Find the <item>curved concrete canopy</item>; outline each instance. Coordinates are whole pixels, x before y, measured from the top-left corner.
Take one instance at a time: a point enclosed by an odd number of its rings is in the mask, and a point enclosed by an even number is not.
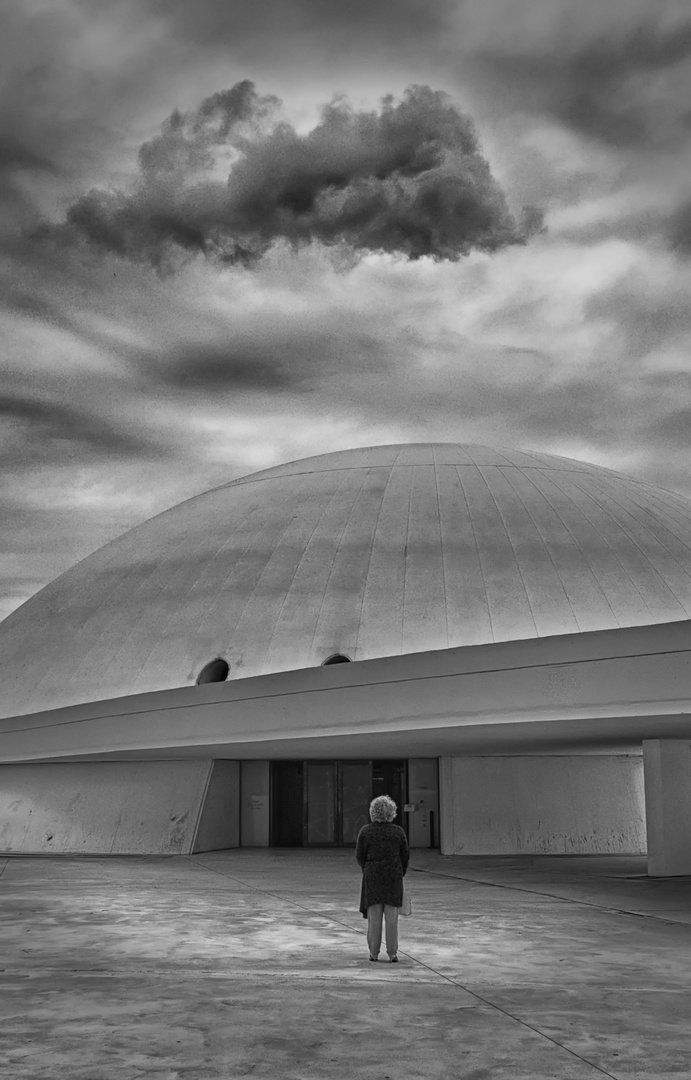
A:
[[[540,453],[455,444],[409,444],[351,450],[301,460],[247,476],[202,494],[142,524],[90,556],[33,597],[0,625],[1,714],[9,716],[88,701],[169,688],[193,682],[207,660],[222,654],[231,664],[230,679],[317,665],[336,652],[357,660],[476,644],[678,620],[691,617],[691,504],[681,496],[593,465]]]
[[[373,758],[404,757],[511,754],[640,752],[643,739],[688,739],[691,704],[691,621],[491,644],[376,659],[364,663],[296,670],[240,680],[133,695],[0,720],[0,760],[1,764],[74,760],[214,758],[231,760]]]

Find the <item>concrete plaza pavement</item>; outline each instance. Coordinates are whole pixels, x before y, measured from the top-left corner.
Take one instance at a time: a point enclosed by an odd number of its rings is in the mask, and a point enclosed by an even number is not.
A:
[[[177,857],[0,857],[0,1076],[5,1080],[223,1080],[247,1076],[294,1080],[592,1080],[604,1076],[624,1080],[691,1080],[691,878],[648,879],[644,857],[444,857],[433,851],[413,851],[409,881],[415,911],[400,923],[400,964],[369,963],[359,902],[359,873],[352,850],[243,849]]]

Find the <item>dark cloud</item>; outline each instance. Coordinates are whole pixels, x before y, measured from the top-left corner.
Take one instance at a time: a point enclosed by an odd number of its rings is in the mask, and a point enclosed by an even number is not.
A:
[[[685,256],[691,256],[691,199],[676,210],[668,219],[666,232],[669,243],[672,249]]]
[[[39,154],[24,144],[14,135],[0,132],[0,171],[4,172],[27,171],[47,171],[53,173],[58,172],[53,162]]]
[[[390,50],[394,45],[414,50],[422,40],[428,40],[448,24],[458,7],[458,0],[403,0],[348,0],[347,5],[337,0],[264,0],[261,5],[248,4],[245,0],[197,0],[191,5],[188,0],[143,0],[142,6],[148,12],[166,20],[176,34],[185,40],[207,48],[226,47],[241,40],[245,48],[258,44],[263,51],[285,52],[288,41],[297,41],[311,57],[314,45],[319,45],[323,54],[336,60],[345,50],[367,51],[373,42]]]
[[[8,424],[13,422],[23,430],[14,456],[10,444],[4,448],[3,461],[6,465],[14,458],[27,463],[31,460],[89,452],[93,455],[107,457],[145,457],[157,454],[157,448],[144,431],[129,432],[118,426],[116,422],[84,408],[77,408],[43,398],[4,393],[0,398],[0,419],[7,434]]]
[[[691,401],[686,408],[679,408],[657,418],[647,426],[646,433],[651,445],[669,448],[673,450],[680,450],[687,454],[690,440],[688,435],[691,430]],[[684,385],[679,389],[688,396],[688,377],[684,374],[683,379]],[[682,376],[678,381],[682,384]]]
[[[615,146],[623,147],[678,138],[689,126],[688,92],[691,85],[691,19],[676,25],[658,25],[651,19],[628,30],[617,27],[574,42],[566,33],[552,41],[529,44],[514,51],[506,47],[496,50],[489,46],[478,51],[477,58],[511,95],[514,103],[554,116],[575,130]]]
[[[290,369],[283,354],[266,355],[266,350],[250,344],[240,348],[236,345],[219,345],[213,346],[199,346],[179,347],[155,365],[156,380],[173,387],[206,391],[216,389],[275,391],[294,389],[303,381],[297,372]]]
[[[152,385],[199,394],[234,392],[267,392],[275,397],[281,393],[305,395],[327,391],[334,381],[355,379],[365,372],[390,372],[396,366],[392,356],[397,350],[383,334],[377,317],[365,316],[358,322],[348,310],[331,309],[326,314],[304,313],[293,316],[267,309],[260,318],[236,319],[232,332],[218,328],[213,339],[206,342],[180,342],[154,355],[146,352],[137,362],[145,381]]]
[[[25,176],[56,176],[59,171],[53,163],[9,132],[0,132],[0,221],[13,225],[19,220],[30,220],[29,215],[32,208],[32,201],[24,189]]]
[[[297,245],[313,241],[348,245],[355,249],[398,253],[413,259],[425,256],[454,260],[473,250],[494,251],[511,244],[523,243],[542,225],[539,213],[529,207],[518,224],[510,213],[504,195],[481,152],[472,119],[460,113],[448,96],[421,85],[408,90],[400,101],[384,97],[379,111],[355,111],[342,99],[322,108],[320,123],[304,136],[283,118],[277,98],[259,95],[248,80],[206,99],[193,112],[171,114],[157,137],[140,148],[140,179],[131,193],[92,190],[70,206],[62,226],[45,226],[39,234],[69,244],[82,242],[123,257],[165,266],[181,252],[196,252],[230,263],[251,263],[279,239]],[[224,163],[229,170],[227,182],[215,179],[212,173]]]

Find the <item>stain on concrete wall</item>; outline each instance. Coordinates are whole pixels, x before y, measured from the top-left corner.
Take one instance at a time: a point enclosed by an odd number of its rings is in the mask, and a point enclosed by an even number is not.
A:
[[[642,756],[632,755],[576,755],[572,756],[519,756],[453,757],[442,760],[442,853],[447,854],[489,855],[520,854],[644,854],[646,850],[645,806]]]
[[[177,761],[63,762],[0,766],[0,852],[41,853],[189,854],[212,762],[208,760]]]

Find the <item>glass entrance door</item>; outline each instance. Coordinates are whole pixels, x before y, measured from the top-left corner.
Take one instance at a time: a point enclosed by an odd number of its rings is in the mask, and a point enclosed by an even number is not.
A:
[[[276,846],[302,846],[303,842],[304,807],[304,769],[303,762],[284,761],[271,763],[271,845]]]
[[[306,846],[332,846],[354,845],[360,828],[369,821],[368,811],[371,785],[371,765],[370,761],[314,762],[307,761],[305,765],[306,824],[304,842]]]
[[[360,827],[369,823],[369,806],[371,798],[388,793],[397,804],[398,810],[395,822],[406,828],[407,816],[402,812],[406,794],[406,762],[402,760],[359,760],[332,761],[276,762],[271,763],[271,844],[278,846],[351,846],[355,844]]]
[[[369,822],[369,805],[371,798],[371,761],[348,761],[341,763],[341,830],[340,841],[341,845],[354,845],[361,827]]]
[[[372,764],[372,799],[387,794],[394,800],[397,806],[397,813],[393,823],[405,828],[407,823],[406,817],[403,811],[403,806],[406,799],[406,760],[374,760]]]
[[[336,841],[336,824],[337,762],[317,762],[307,761],[306,766],[306,808],[305,845],[333,845]]]

